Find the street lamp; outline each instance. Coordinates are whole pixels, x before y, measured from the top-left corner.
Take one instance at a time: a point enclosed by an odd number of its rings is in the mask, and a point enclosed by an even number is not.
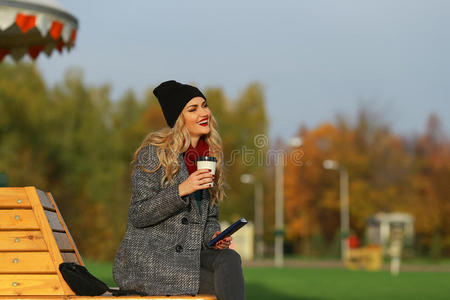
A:
[[[337,161],[331,160],[325,160],[323,163],[323,167],[326,169],[339,171],[340,179],[340,223],[341,245],[341,257],[343,261],[346,258],[348,253],[348,245],[349,223],[349,178],[348,173],[346,168],[340,165]]]
[[[276,167],[275,172],[275,244],[274,246],[275,264],[278,267],[282,267],[284,263],[284,151],[279,151],[277,157]],[[299,137],[295,137],[290,139],[289,146],[294,147],[300,147],[302,144],[302,139]]]
[[[263,225],[264,221],[263,220],[264,215],[263,192],[263,186],[261,182],[256,180],[254,176],[250,174],[242,174],[240,178],[242,183],[249,184],[254,183],[254,212],[255,234],[255,242],[256,248],[255,246],[256,257],[262,258],[264,255],[264,249],[263,232],[264,228]]]

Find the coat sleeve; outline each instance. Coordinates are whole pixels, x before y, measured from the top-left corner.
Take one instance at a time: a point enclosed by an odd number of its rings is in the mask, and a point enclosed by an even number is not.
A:
[[[177,183],[172,184],[162,187],[160,182],[165,170],[161,168],[153,173],[148,173],[141,169],[139,165],[149,170],[155,169],[159,162],[156,152],[156,146],[149,145],[140,151],[137,162],[134,167],[132,177],[132,195],[129,210],[129,218],[134,227],[146,227],[154,225],[170,217],[185,208],[189,203],[189,198],[180,196]]]
[[[217,202],[216,202],[213,207],[209,207],[208,212],[207,221],[206,219],[205,231],[203,237],[203,245],[205,248],[209,248],[207,245],[216,231],[220,231],[220,225],[218,220],[219,214],[219,210]]]

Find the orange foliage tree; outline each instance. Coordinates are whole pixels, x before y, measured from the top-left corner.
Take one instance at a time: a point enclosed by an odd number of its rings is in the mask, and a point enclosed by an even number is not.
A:
[[[389,127],[380,122],[369,112],[363,109],[359,113],[357,121],[354,125],[341,117],[333,124],[325,123],[312,130],[302,127],[298,134],[303,139],[303,145],[297,149],[290,149],[286,159],[285,178],[285,197],[286,235],[288,240],[294,247],[295,251],[307,254],[322,253],[333,246],[338,241],[339,225],[339,173],[323,169],[323,160],[332,159],[337,161],[348,170],[350,181],[350,228],[363,237],[367,218],[378,212],[408,212],[416,217],[416,230],[421,239],[417,241],[420,247],[431,250],[433,242],[439,244],[438,254],[449,253],[450,245],[450,225],[446,216],[450,211],[450,205],[448,200],[449,186],[446,182],[450,176],[450,160],[448,140],[441,130],[436,116],[430,117],[427,133],[417,139],[409,139],[392,133]],[[295,151],[301,151],[303,156],[300,162],[290,159]]]

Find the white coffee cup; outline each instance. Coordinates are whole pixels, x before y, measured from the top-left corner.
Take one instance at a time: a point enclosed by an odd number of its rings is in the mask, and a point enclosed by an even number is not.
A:
[[[198,170],[203,169],[211,169],[210,174],[214,175],[215,174],[217,161],[216,157],[208,156],[199,156],[197,160],[197,168]],[[211,182],[209,187],[213,187],[214,183],[215,182]]]

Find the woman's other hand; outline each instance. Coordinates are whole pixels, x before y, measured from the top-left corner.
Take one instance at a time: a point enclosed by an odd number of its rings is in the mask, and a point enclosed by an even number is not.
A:
[[[233,237],[229,236],[221,240],[216,243],[212,248],[217,250],[221,250],[229,248],[230,244],[231,244],[232,238]],[[212,238],[213,240],[219,233],[220,235],[220,231],[216,231]]]
[[[185,196],[194,192],[198,190],[210,188],[210,184],[214,179],[214,175],[212,175],[210,169],[201,169],[194,172],[183,182],[179,186],[179,193],[181,197]]]

